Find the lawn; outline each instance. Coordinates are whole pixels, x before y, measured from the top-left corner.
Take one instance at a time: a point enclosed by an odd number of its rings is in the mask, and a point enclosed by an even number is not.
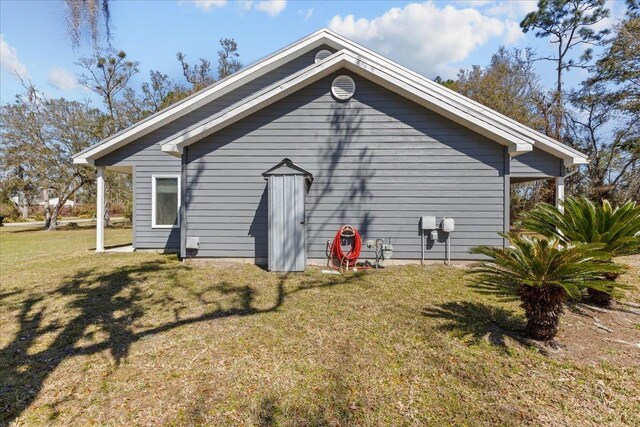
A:
[[[15,420],[18,425],[293,425],[297,426],[398,425],[640,425],[640,326],[639,257],[625,258],[631,269],[623,279],[635,288],[625,297],[632,305],[618,304],[614,310],[600,313],[580,304],[565,313],[556,347],[534,346],[519,335],[525,321],[517,302],[509,295],[492,293],[470,286],[463,268],[405,266],[342,276],[326,275],[313,268],[303,274],[277,275],[254,266],[211,262],[181,262],[173,255],[146,253],[94,255],[94,230],[36,231],[5,227],[0,233],[0,426]],[[126,228],[106,231],[107,244],[127,243],[132,232]]]

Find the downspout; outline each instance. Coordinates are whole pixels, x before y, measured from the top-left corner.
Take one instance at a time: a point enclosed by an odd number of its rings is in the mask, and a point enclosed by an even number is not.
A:
[[[563,203],[565,199],[565,180],[569,177],[578,172],[579,168],[577,166],[573,171],[569,173],[565,173],[561,176],[560,176],[555,179],[556,203],[555,202],[556,207],[560,212],[564,212]],[[562,167],[562,171],[566,172],[567,168],[564,167],[564,161]]]
[[[505,147],[504,152],[504,187],[503,191],[504,203],[504,221],[503,232],[506,233],[510,232],[510,205],[511,201],[510,199],[511,195],[510,188],[510,173],[511,157],[508,150],[508,147]],[[503,241],[503,247],[508,249],[509,245],[509,240],[505,238]]]
[[[181,186],[180,190],[181,194],[180,215],[180,256],[182,260],[186,259],[186,249],[187,227],[187,186],[187,156],[188,150],[186,146],[183,150],[181,157],[181,169],[180,182]]]

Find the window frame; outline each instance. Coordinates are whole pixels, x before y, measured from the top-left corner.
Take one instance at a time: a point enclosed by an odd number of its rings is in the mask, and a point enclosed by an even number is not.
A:
[[[179,229],[181,221],[180,215],[181,207],[181,178],[180,174],[153,174],[151,178],[152,178],[152,221],[151,221],[153,229],[171,229],[175,228]],[[173,225],[168,225],[156,224],[156,180],[159,178],[173,178],[177,179],[177,224]]]

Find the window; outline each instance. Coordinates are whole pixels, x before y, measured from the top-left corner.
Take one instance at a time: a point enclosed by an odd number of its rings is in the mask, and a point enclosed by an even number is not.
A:
[[[152,176],[152,227],[157,228],[166,228],[179,227],[180,188],[180,180],[178,176]]]

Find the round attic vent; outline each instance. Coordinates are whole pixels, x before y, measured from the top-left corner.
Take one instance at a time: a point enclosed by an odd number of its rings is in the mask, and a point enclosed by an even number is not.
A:
[[[315,56],[315,63],[317,63],[325,59],[331,55],[333,54],[328,50],[323,50],[325,49],[318,51]]]
[[[331,87],[332,94],[339,100],[348,100],[354,95],[356,87],[354,80],[350,77],[346,75],[340,75],[333,80]]]

